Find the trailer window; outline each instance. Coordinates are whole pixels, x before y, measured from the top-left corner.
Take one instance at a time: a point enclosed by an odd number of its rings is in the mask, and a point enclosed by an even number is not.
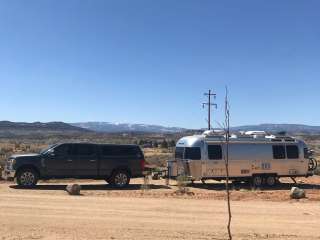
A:
[[[200,147],[189,147],[185,148],[185,159],[198,160],[202,159],[201,158],[201,154]]]
[[[182,147],[176,147],[175,152],[175,158],[179,159],[183,159],[184,148]]]
[[[222,158],[222,149],[221,145],[208,145],[208,155],[209,159],[214,160],[221,160]]]
[[[288,145],[290,146],[286,146],[287,154],[287,158],[290,159],[298,159],[299,157],[299,151],[298,146],[292,145]]]
[[[273,158],[276,159],[285,159],[286,157],[285,151],[285,147],[281,145],[274,145],[273,148]]]

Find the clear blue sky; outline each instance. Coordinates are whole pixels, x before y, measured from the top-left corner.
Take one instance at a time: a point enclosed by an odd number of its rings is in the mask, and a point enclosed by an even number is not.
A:
[[[232,125],[264,123],[299,123],[320,125],[319,89],[320,85],[320,1],[316,0],[272,0],[235,0],[231,1],[195,0],[163,0],[159,1],[141,0],[77,0],[58,1],[54,0],[1,0],[0,5],[0,78],[1,84],[0,107],[0,119],[15,121],[64,121],[68,122],[89,121],[101,121],[157,124],[195,128],[206,126],[206,113],[201,104],[205,99],[202,93],[211,88],[218,94],[217,101],[219,105],[214,117],[221,122],[223,117],[224,86],[229,85],[231,103]]]

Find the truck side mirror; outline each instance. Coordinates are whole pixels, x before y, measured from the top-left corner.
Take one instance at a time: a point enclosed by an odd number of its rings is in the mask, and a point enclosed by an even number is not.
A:
[[[56,156],[54,149],[50,149],[48,152],[48,155],[52,157]]]

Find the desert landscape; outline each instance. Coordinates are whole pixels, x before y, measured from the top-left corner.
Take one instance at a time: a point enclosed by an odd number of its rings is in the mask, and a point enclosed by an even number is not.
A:
[[[188,187],[191,194],[185,195],[176,194],[178,188],[175,181],[171,181],[168,187],[164,180],[150,181],[150,190],[142,190],[141,187],[144,183],[143,179],[134,179],[126,190],[115,190],[111,188],[103,181],[65,180],[42,182],[34,189],[19,189],[12,183],[0,182],[0,213],[1,239],[7,240],[18,239],[222,239],[226,239],[226,229],[227,213],[223,183],[211,182],[207,184],[197,183]],[[308,179],[298,179],[300,187],[306,189],[307,198],[302,200],[290,200],[289,194],[292,183],[288,178],[275,189],[252,190],[249,186],[234,186],[231,193],[232,203],[233,222],[232,227],[235,239],[320,239],[320,234],[316,230],[319,224],[320,212],[320,176],[315,176]],[[69,196],[65,191],[66,184],[77,182],[82,185],[82,196]]]
[[[168,182],[164,179],[157,180],[137,178],[131,180],[130,186],[122,190],[116,190],[108,185],[105,181],[79,180],[70,179],[41,181],[34,189],[23,189],[16,186],[14,182],[0,181],[0,212],[1,240],[23,239],[209,239],[227,239],[226,227],[227,213],[225,186],[224,182],[207,181],[205,185],[198,181],[183,186],[188,190],[181,193],[181,183],[172,180]],[[234,239],[320,239],[320,235],[316,230],[319,224],[320,210],[320,176],[314,176],[309,178],[298,178],[296,185],[288,178],[281,179],[281,183],[275,188],[253,189],[250,185],[242,183],[231,184],[231,204],[233,217],[232,228]],[[139,144],[143,150],[148,164],[154,168],[160,168],[165,166],[167,160],[172,159],[174,150],[173,143],[182,136],[193,134],[193,132],[165,133],[121,133],[71,132],[49,132],[43,129],[35,134],[24,134],[11,130],[11,135],[2,133],[0,140],[1,163],[12,154],[32,152],[37,152],[55,142],[66,142],[129,143]],[[315,156],[319,157],[320,136],[309,134],[295,134],[295,136],[304,140],[315,150]],[[306,198],[299,200],[290,200],[290,190],[293,185],[306,190]],[[81,196],[71,196],[65,191],[67,184],[81,184]]]
[[[320,64],[320,1],[283,0],[275,1],[233,0],[229,1],[163,0],[159,1],[141,0],[66,0],[0,0],[0,87],[0,240],[263,240],[320,240],[320,113],[319,108]]]

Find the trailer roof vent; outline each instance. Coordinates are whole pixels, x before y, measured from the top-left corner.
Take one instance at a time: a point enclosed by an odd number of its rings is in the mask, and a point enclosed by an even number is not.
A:
[[[223,136],[225,133],[225,131],[221,129],[222,130],[218,129],[214,129],[216,130],[207,130],[203,132],[203,135],[206,136]]]
[[[265,136],[268,134],[264,131],[247,131],[246,130],[245,135],[258,136]]]
[[[270,140],[273,142],[282,142],[282,139],[279,139],[275,138]]]

